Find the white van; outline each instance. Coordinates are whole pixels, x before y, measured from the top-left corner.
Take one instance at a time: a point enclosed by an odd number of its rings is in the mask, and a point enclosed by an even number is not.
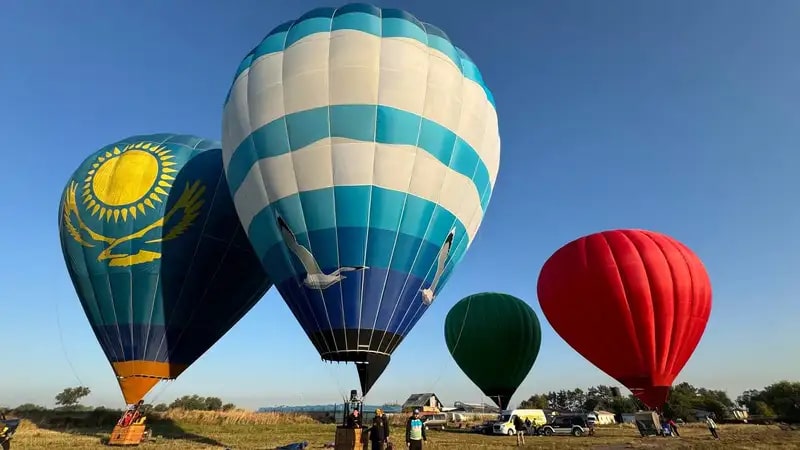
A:
[[[446,427],[448,416],[446,413],[435,413],[433,414],[427,414],[422,416],[421,419],[425,425],[426,429],[437,429],[444,430]]]
[[[533,428],[546,424],[547,420],[543,410],[539,409],[517,409],[511,410],[502,411],[498,419],[493,426],[493,434],[511,435],[515,435],[517,431],[514,426],[514,421],[515,417],[519,417],[524,421],[529,419]]]

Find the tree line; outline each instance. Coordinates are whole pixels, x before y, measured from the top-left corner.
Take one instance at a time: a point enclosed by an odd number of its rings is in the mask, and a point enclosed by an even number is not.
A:
[[[218,397],[205,397],[196,395],[186,395],[178,398],[168,404],[164,403],[160,403],[155,405],[149,404],[142,404],[141,410],[145,413],[154,412],[164,412],[170,409],[179,409],[195,411],[229,411],[237,408],[233,403],[225,403]],[[66,388],[55,396],[56,410],[91,410],[96,408],[84,406],[80,404],[81,400],[86,397],[91,393],[91,389],[84,386]],[[38,405],[28,403],[17,406],[14,410],[21,412],[31,412],[48,410],[45,407]]]
[[[695,420],[695,411],[699,410],[715,414],[719,418],[732,418],[734,407],[739,407],[746,410],[750,416],[769,418],[780,418],[793,421],[800,421],[800,382],[781,381],[760,389],[747,390],[734,401],[730,399],[725,391],[697,387],[685,382],[671,387],[669,398],[663,409],[664,416],[689,421]],[[614,397],[611,386],[600,385],[590,387],[585,391],[579,388],[568,390],[552,391],[545,394],[537,394],[520,403],[519,408],[553,409],[567,411],[589,411],[604,410],[619,415],[648,409],[634,396],[630,395]]]
[[[685,382],[672,386],[667,403],[663,407],[664,415],[671,418],[693,421],[697,410],[709,412],[722,419],[731,418],[734,407],[744,408],[751,417],[776,418],[791,421],[800,421],[800,382],[781,381],[759,389],[747,390],[733,402],[725,391],[697,387]],[[590,387],[585,391],[580,388],[569,390],[552,391],[545,394],[535,394],[520,403],[518,408],[551,409],[566,411],[591,411],[604,410],[619,415],[647,409],[634,395],[614,396],[611,386],[599,385]],[[225,403],[218,397],[204,397],[196,394],[181,396],[170,403],[144,404],[142,409],[146,413],[151,411],[162,412],[172,409],[180,409],[196,411],[230,411],[237,407],[232,403]],[[80,405],[81,400],[91,393],[90,388],[83,386],[66,388],[55,396],[56,409],[67,410],[80,410],[95,409]],[[38,411],[48,409],[38,405],[24,404],[16,407],[16,411]]]

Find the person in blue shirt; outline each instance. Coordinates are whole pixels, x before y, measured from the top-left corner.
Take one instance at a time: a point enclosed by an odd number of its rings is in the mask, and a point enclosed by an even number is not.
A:
[[[423,450],[423,441],[427,441],[425,426],[419,415],[419,409],[415,409],[412,416],[408,420],[406,426],[406,443],[409,450]]]

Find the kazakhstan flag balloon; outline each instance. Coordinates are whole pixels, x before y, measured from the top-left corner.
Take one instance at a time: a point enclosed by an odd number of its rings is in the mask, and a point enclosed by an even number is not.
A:
[[[350,3],[340,8],[318,8],[272,30],[241,62],[223,109],[223,157],[228,181],[240,219],[269,276],[324,360],[356,362],[364,395],[388,365],[390,356],[433,301],[467,250],[483,219],[499,167],[500,142],[494,100],[474,62],[439,29],[404,11]]]
[[[117,377],[126,402],[132,404],[142,399],[159,380],[175,378],[219,340],[264,295],[271,285],[241,227],[225,181],[219,143],[191,136],[167,134],[131,137],[104,147],[85,159],[67,183],[59,213],[59,234],[67,268],[89,322]]]

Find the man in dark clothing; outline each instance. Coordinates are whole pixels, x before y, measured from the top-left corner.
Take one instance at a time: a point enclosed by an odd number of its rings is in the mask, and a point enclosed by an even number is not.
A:
[[[524,440],[524,436],[526,428],[525,427],[525,423],[521,417],[515,415],[513,420],[513,424],[515,429],[517,440],[517,446],[524,446],[525,444]]]
[[[358,409],[353,409],[352,413],[347,417],[346,424],[347,428],[361,428],[362,426],[360,414]]]
[[[415,409],[412,416],[408,420],[406,426],[406,441],[407,445],[410,450],[423,450],[423,441],[427,440],[426,435],[425,426],[419,415],[419,410]]]
[[[370,429],[370,440],[372,443],[372,450],[385,450],[385,445],[388,441],[389,433],[389,426],[388,421],[382,410],[379,408],[376,409],[375,416],[372,421],[372,425]]]

